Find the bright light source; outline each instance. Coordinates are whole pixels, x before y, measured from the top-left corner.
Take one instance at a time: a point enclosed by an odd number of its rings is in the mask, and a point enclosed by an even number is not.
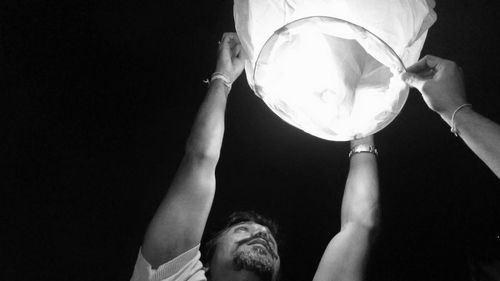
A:
[[[289,4],[293,2],[295,6],[285,5],[279,0],[267,1],[235,0],[235,16],[236,28],[248,57],[246,71],[249,84],[258,96],[283,120],[313,135],[330,140],[349,140],[375,133],[390,123],[400,111],[407,97],[408,88],[398,77],[404,69],[404,65],[417,61],[428,28],[435,20],[430,1],[370,0],[332,0],[284,1]],[[353,10],[363,3],[379,10],[370,12]],[[376,36],[367,30],[371,28],[379,32]],[[395,10],[394,6],[404,10]],[[392,48],[385,42],[392,43]]]

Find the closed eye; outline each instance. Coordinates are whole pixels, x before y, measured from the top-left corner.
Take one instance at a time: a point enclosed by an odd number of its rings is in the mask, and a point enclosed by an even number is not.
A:
[[[234,232],[249,232],[249,228],[246,226],[242,225],[237,227],[234,229]]]

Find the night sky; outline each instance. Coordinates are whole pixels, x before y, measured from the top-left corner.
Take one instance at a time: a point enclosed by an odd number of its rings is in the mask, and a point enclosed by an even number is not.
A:
[[[130,278],[146,226],[167,189],[181,158],[190,127],[206,91],[202,80],[210,76],[215,66],[217,43],[224,31],[234,31],[231,0],[195,1],[45,1],[3,1],[0,5],[0,86],[3,99],[1,140],[3,207],[1,280],[126,280]],[[369,263],[368,280],[467,280],[467,258],[500,257],[500,181],[449,129],[439,116],[428,109],[417,91],[412,90],[404,108],[396,120],[376,135],[379,158],[382,216],[382,229]],[[221,157],[217,170],[217,191],[209,222],[209,231],[223,217],[235,210],[252,209],[274,218],[281,225],[283,280],[298,281],[311,280],[327,242],[339,231],[341,198],[348,169],[348,142],[326,142],[285,124],[252,93],[243,74],[233,86],[226,113],[226,130]],[[477,111],[495,121],[500,122],[500,53],[500,18],[489,0],[464,1],[444,0],[437,3],[438,20],[430,30],[422,54],[433,54],[454,60],[464,68],[469,100]]]

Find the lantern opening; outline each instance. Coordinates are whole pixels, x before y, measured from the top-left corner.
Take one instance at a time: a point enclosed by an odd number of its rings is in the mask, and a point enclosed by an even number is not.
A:
[[[384,124],[375,129],[366,119],[380,118],[381,108],[374,105],[373,100],[382,98],[376,93],[388,89],[394,90],[396,86],[400,92],[407,87],[396,79],[404,68],[402,62],[390,47],[377,37],[363,28],[342,20],[330,17],[308,17],[290,23],[276,31],[264,45],[257,59],[254,70],[255,91],[273,111],[285,121],[312,134],[326,139],[339,140],[346,140],[363,137],[363,132],[373,132],[393,120],[389,119]],[[384,118],[396,115],[400,108],[388,107],[381,110]],[[380,81],[387,81],[382,85]]]

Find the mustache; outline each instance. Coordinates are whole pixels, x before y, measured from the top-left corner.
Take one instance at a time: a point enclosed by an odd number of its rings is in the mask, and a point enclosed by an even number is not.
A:
[[[272,243],[270,240],[269,236],[264,233],[260,232],[247,238],[241,240],[237,243],[238,247],[251,241],[259,238],[263,239],[265,241],[266,245],[265,245],[268,250],[274,259],[276,259],[279,257],[278,256],[273,249],[271,245]]]

